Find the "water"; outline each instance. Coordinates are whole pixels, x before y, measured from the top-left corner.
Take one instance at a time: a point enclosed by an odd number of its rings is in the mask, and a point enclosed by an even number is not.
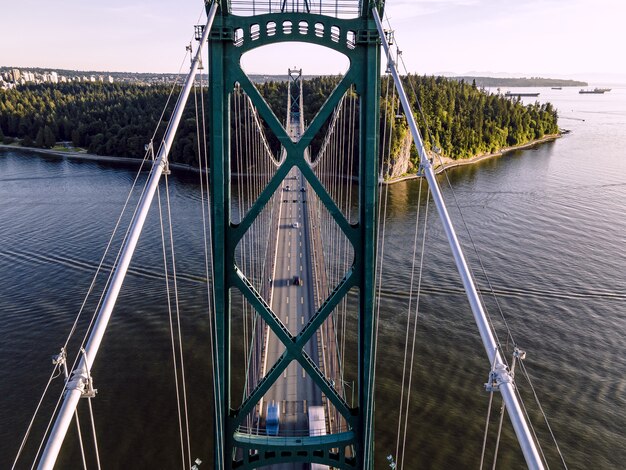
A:
[[[517,344],[529,354],[525,363],[569,468],[622,468],[625,461],[626,321],[626,157],[626,88],[617,88],[605,95],[578,95],[577,90],[541,90],[540,98],[552,101],[560,111],[560,125],[573,132],[553,143],[448,172],[458,203]],[[0,355],[6,361],[0,387],[0,468],[9,468],[50,371],[50,357],[62,347],[133,180],[136,170],[91,162],[52,159],[9,151],[0,152]],[[94,409],[103,468],[180,468],[178,429],[158,218],[153,209],[93,373],[98,394]],[[483,388],[489,368],[436,214],[431,204],[427,234],[405,464],[406,469],[479,468],[488,398]],[[196,176],[176,174],[171,187],[189,398],[193,456],[210,462],[212,433],[212,402],[202,240],[201,205]],[[377,376],[376,437],[377,468],[386,468],[385,456],[395,451],[413,237],[419,182],[411,181],[390,186]],[[559,468],[559,460],[525,380],[518,371],[521,392],[552,468]],[[525,468],[506,419],[498,457],[498,468]],[[439,177],[462,243],[474,268],[480,265],[444,177]],[[74,429],[64,448],[61,469],[81,466]],[[493,460],[500,403],[496,396],[487,446],[487,464]],[[485,298],[502,343],[507,344],[505,329],[492,298]],[[25,452],[32,457],[45,421],[36,423],[32,445]],[[88,411],[83,405],[81,423],[88,430]],[[479,269],[475,271],[480,288],[488,287]],[[94,311],[94,301],[88,302],[87,315]]]

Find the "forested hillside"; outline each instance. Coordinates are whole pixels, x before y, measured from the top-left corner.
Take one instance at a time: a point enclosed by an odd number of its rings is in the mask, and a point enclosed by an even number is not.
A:
[[[417,110],[417,100],[421,103],[431,137],[429,138],[423,121],[418,114],[418,122],[427,147],[433,143],[440,148],[443,154],[452,158],[466,158],[477,154],[496,151],[504,147],[522,144],[558,131],[556,109],[549,103],[524,106],[519,99],[506,98],[500,95],[489,94],[477,88],[475,84],[438,77],[411,75],[405,78],[406,89],[413,109]]]
[[[7,143],[19,138],[22,145],[49,148],[59,141],[71,141],[75,147],[87,148],[88,152],[103,155],[143,157],[145,144],[149,142],[170,93],[170,86],[145,86],[129,84],[79,83],[28,85],[10,90],[0,90],[0,139]],[[475,85],[439,77],[409,75],[404,79],[413,109],[417,110],[417,100],[421,103],[429,131],[418,113],[418,121],[428,147],[438,146],[443,154],[452,158],[465,158],[481,153],[497,151],[501,148],[524,143],[558,131],[556,111],[550,104],[523,106],[520,102],[480,91]],[[197,161],[197,132],[192,95],[172,152],[172,161],[193,164]],[[339,81],[339,77],[315,77],[304,82],[305,120],[310,122],[326,98]],[[381,116],[394,125],[392,147],[397,152],[402,142],[409,137],[405,119],[398,119],[397,97],[387,96],[386,77],[382,83]],[[257,85],[281,122],[286,118],[287,82],[267,82]],[[165,121],[169,117],[179,90],[176,89],[165,113]],[[279,145],[276,139],[268,136],[275,152]],[[156,138],[157,143],[164,130],[165,122],[160,128]],[[313,148],[317,147],[323,136],[314,141]]]
[[[0,128],[4,136],[20,138],[24,146],[51,148],[56,141],[71,141],[74,146],[84,148],[94,154],[133,157],[143,157],[145,144],[150,141],[159,118],[168,99],[171,87],[92,83],[55,84],[28,85],[11,90],[0,91]],[[177,141],[173,149],[174,160],[186,163],[193,163],[195,158],[195,119],[189,108],[182,122]],[[179,89],[175,90],[166,115],[170,114]],[[162,136],[165,128],[162,124],[157,139]]]
[[[403,78],[405,87],[427,149],[438,147],[443,155],[454,159],[467,158],[475,155],[494,152],[506,147],[524,144],[549,134],[558,134],[557,113],[551,103],[524,106],[518,98],[512,99],[485,92],[473,84],[441,77],[410,75]],[[396,162],[407,156],[398,155],[402,149],[410,148],[406,143],[411,136],[405,119],[399,119],[404,111],[399,106],[397,94],[392,93],[393,83],[388,85],[386,76],[381,84],[381,136],[385,135],[384,128],[391,129],[391,159]],[[306,80],[303,85],[305,112],[305,121],[310,121],[341,78],[336,76],[327,76]],[[281,123],[285,119],[287,82],[267,82],[258,86],[260,92],[274,110]],[[312,144],[314,156],[323,136],[321,134]],[[415,167],[417,155],[413,147],[411,154],[411,166]],[[419,111],[418,100],[421,105],[426,124]],[[383,142],[381,137],[381,145],[389,145],[389,142]]]

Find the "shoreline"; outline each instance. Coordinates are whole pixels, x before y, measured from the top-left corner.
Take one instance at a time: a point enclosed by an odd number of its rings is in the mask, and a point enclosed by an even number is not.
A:
[[[140,158],[111,156],[92,154],[81,151],[66,151],[49,149],[45,149],[33,147],[26,147],[18,145],[10,145],[0,144],[0,149],[8,149],[13,150],[34,152],[55,157],[89,161],[117,163],[128,163],[140,166],[145,159]],[[198,169],[185,164],[175,163],[170,163],[169,167],[191,171],[199,171]]]
[[[469,158],[455,160],[448,157],[439,157],[439,163],[433,165],[436,176],[448,169],[477,163],[489,159],[502,156],[515,151],[528,149],[545,143],[554,141],[562,137],[563,133],[545,135],[544,137],[522,144],[501,149],[497,152],[477,155]],[[416,174],[409,174],[392,179],[383,181],[383,184],[392,184],[414,179],[421,178]]]
[[[524,144],[504,148],[494,153],[476,155],[474,157],[457,160],[447,157],[440,157],[440,163],[433,166],[435,174],[439,174],[448,169],[477,163],[489,159],[502,156],[515,151],[528,149],[545,143],[554,141],[562,137],[563,133],[551,134]],[[141,165],[143,159],[137,158],[98,155],[85,152],[77,152],[47,149],[0,144],[0,149],[4,149],[33,152],[55,157],[70,158],[78,160],[95,161],[115,163],[129,163],[137,165]],[[408,174],[397,178],[383,181],[382,184],[392,184],[414,179],[421,178],[416,174]],[[175,163],[170,163],[171,167],[188,171],[197,172],[198,169],[185,164]]]

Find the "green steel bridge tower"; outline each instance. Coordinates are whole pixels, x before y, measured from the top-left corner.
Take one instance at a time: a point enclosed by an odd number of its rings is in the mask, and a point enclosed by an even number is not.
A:
[[[209,38],[209,126],[212,211],[216,329],[215,355],[217,370],[216,408],[215,468],[254,468],[291,462],[312,463],[344,469],[373,468],[373,358],[375,319],[374,312],[378,174],[380,70],[380,39],[372,14],[373,7],[382,14],[384,1],[342,2],[351,6],[352,11],[346,12],[339,2],[331,2],[333,7],[311,1],[250,2],[223,0],[219,7]],[[236,247],[293,167],[298,169],[346,236],[354,251],[354,262],[343,279],[297,335],[292,335],[235,264]],[[241,67],[241,57],[252,49],[284,42],[303,42],[326,47],[345,55],[350,61],[349,69],[300,138],[295,143]],[[323,436],[274,437],[253,435],[239,432],[240,426],[292,360],[298,362],[345,420],[346,430]],[[230,171],[231,165],[230,134],[230,93],[238,83],[281,144],[286,155],[276,173],[246,215],[236,224],[231,217]],[[304,154],[347,90],[352,86],[359,98],[359,159],[358,180],[359,210],[358,223],[349,222],[315,175]],[[285,352],[238,407],[234,407],[231,395],[231,364],[229,354],[231,330],[231,293],[239,290],[285,346]],[[351,407],[302,348],[352,288],[358,293],[358,403]]]

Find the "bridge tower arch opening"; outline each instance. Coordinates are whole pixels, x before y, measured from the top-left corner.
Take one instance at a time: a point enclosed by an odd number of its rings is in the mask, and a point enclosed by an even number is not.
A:
[[[215,468],[256,468],[285,463],[313,463],[341,469],[373,468],[373,389],[375,316],[374,312],[378,174],[380,70],[380,41],[371,10],[376,7],[381,14],[384,2],[380,0],[313,1],[269,0],[265,2],[222,0],[209,37],[208,69],[211,83],[208,100],[210,161],[213,274],[215,293],[215,317],[214,358],[216,418],[215,437]],[[297,334],[292,334],[236,264],[236,248],[247,231],[293,169],[297,169],[330,214],[349,242],[354,253],[354,261],[340,282]],[[349,69],[306,129],[302,124],[296,140],[282,124],[241,67],[242,54],[262,46],[285,42],[303,42],[327,47],[349,57]],[[300,436],[276,436],[242,432],[243,424],[291,362],[298,362],[346,422],[346,430],[332,434]],[[236,83],[245,92],[267,126],[281,144],[284,154],[275,173],[246,214],[234,222],[231,213],[230,96]],[[354,222],[345,217],[315,174],[306,155],[308,148],[343,96],[352,86],[359,98],[358,147],[358,220]],[[358,295],[358,379],[355,385],[357,400],[349,404],[332,382],[327,380],[303,349],[338,304],[352,289]],[[231,297],[236,290],[242,294],[284,346],[284,353],[249,392],[240,404],[235,404],[231,394]],[[290,86],[289,112],[301,122],[301,90]],[[289,70],[290,82],[301,80],[301,72]]]

